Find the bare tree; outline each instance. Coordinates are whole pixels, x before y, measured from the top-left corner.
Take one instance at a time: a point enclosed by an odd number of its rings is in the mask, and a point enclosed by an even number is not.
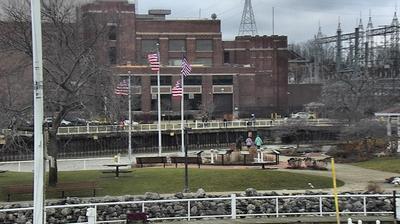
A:
[[[374,78],[362,75],[358,77],[342,74],[335,80],[331,80],[331,82],[323,85],[322,100],[326,107],[325,110],[331,113],[327,114],[331,117],[346,119],[353,123],[363,118],[368,117],[381,108],[388,102],[392,101],[391,97],[386,97],[378,94],[380,87]]]
[[[278,133],[282,138],[283,136],[290,137],[294,137],[296,145],[296,149],[299,149],[300,140],[301,138],[309,127],[309,126],[306,119],[302,119],[298,118],[300,119],[288,119],[283,125],[281,129]]]
[[[95,50],[96,45],[101,40],[107,27],[106,22],[99,21],[99,18],[95,18],[90,14],[81,14],[77,20],[76,6],[73,2],[66,0],[52,0],[42,2],[43,38],[43,49],[45,101],[45,109],[52,111],[54,118],[51,126],[48,130],[48,137],[47,151],[50,163],[49,180],[49,185],[55,185],[58,180],[57,169],[58,143],[57,132],[62,120],[71,112],[78,111],[87,110],[89,103],[96,99],[96,80],[102,80],[106,83],[108,73],[106,69],[96,61]],[[5,20],[1,21],[0,24],[5,30],[0,35],[0,44],[11,50],[22,53],[27,57],[32,57],[32,50],[31,31],[29,9],[29,2],[21,0],[22,1],[11,1],[3,5],[3,9]]]

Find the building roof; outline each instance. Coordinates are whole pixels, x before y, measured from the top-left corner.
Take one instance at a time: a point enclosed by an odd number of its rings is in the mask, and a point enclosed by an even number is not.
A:
[[[380,117],[400,116],[400,105],[396,105],[396,106],[391,107],[382,111],[375,113],[375,116]]]

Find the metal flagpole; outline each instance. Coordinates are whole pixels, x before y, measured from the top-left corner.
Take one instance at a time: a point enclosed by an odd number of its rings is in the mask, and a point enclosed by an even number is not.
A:
[[[181,85],[182,89],[181,106],[181,150],[183,155],[185,152],[185,138],[184,115],[184,93],[185,95],[184,86],[184,79],[183,72],[181,72]]]
[[[158,126],[157,124],[158,129],[158,133],[159,149],[159,156],[161,156],[162,150],[162,144],[161,127],[161,106],[160,89],[160,70],[161,64],[159,48],[159,44],[157,42],[157,57],[160,64],[158,69],[157,72],[157,76],[158,96],[157,94],[158,102]]]
[[[32,0],[31,3],[32,30],[33,62],[34,99],[34,204],[33,223],[38,224],[44,224],[44,146],[45,142],[43,140],[43,116],[44,112],[43,103],[43,77],[42,44],[41,14],[41,0]]]
[[[185,167],[184,176],[184,187],[183,192],[187,193],[189,192],[188,173],[187,154],[188,152],[186,147],[185,146],[185,137],[188,138],[188,136],[187,129],[185,132],[184,121],[184,98],[185,94],[184,87],[184,79],[183,64],[183,60],[182,58],[182,62],[181,81],[182,92],[181,103],[181,146],[182,152],[184,156]],[[187,139],[186,139],[187,141],[189,140]]]
[[[132,163],[132,143],[131,134],[132,127],[131,104],[131,73],[132,72],[128,71],[128,77],[129,75],[128,82],[128,96],[129,104],[128,102],[129,112],[129,122],[128,139],[128,158],[131,165]]]

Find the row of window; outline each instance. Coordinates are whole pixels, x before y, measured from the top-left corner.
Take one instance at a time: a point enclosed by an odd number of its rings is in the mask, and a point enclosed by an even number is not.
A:
[[[171,39],[173,40],[169,40],[169,51],[181,52],[185,52],[186,50],[186,40],[184,39]],[[202,39],[200,40],[196,40],[196,51],[212,51],[213,49],[213,43],[211,39]],[[156,51],[156,45],[159,41],[156,39],[152,39],[150,40],[143,40],[141,41],[141,45],[142,51],[148,52],[152,52]],[[108,38],[113,41],[117,40],[117,26],[115,25],[110,25],[109,27],[108,34]]]
[[[201,104],[201,98],[202,98],[201,94],[189,94],[191,95],[186,95],[184,96],[185,102],[185,110],[200,110]],[[172,111],[172,100],[175,98],[170,94],[164,94],[160,96],[161,98],[161,107],[162,111]],[[140,111],[142,110],[141,103],[141,98],[139,95],[135,95],[133,96],[132,97],[132,102],[134,102],[132,105],[132,111]],[[151,99],[151,110],[156,112],[158,103],[157,99]],[[120,98],[120,101],[121,105],[126,105],[126,98]]]
[[[233,76],[229,75],[224,75],[220,76],[213,76],[213,85],[233,85]],[[184,84],[187,85],[202,85],[202,76],[190,75],[186,77],[185,76]],[[171,86],[173,85],[171,76],[160,76],[160,85],[165,86]],[[136,76],[131,80],[131,85],[140,85],[141,83],[141,77]],[[157,76],[150,76],[151,82],[152,87],[157,85]]]

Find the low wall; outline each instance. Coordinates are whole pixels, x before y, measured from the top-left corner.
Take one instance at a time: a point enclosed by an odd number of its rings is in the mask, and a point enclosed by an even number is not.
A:
[[[142,196],[128,196],[93,198],[89,199],[71,198],[56,200],[48,202],[46,207],[47,223],[77,223],[87,221],[86,212],[88,207],[96,207],[97,213],[97,221],[125,220],[127,212],[145,212],[149,214],[149,218],[154,220],[161,219],[186,219],[220,217],[227,218],[264,215],[272,217],[296,215],[296,216],[309,215],[321,216],[334,214],[334,201],[332,196],[319,192],[309,192],[299,195],[280,195],[274,192],[266,193],[260,193],[251,188],[242,193],[234,195],[207,195],[202,188],[195,193],[178,193],[172,196],[165,197],[158,194],[149,192]],[[345,193],[340,196],[339,200],[340,212],[357,215],[363,214],[382,215],[390,215],[393,210],[393,199],[390,194],[382,195]],[[32,203],[9,203],[0,205],[0,223],[32,223]],[[234,203],[236,207],[232,210]]]

